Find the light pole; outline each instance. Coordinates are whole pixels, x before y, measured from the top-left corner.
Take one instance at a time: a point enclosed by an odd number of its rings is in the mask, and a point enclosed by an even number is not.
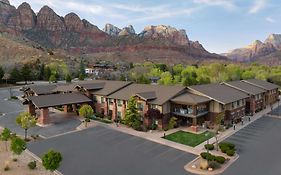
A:
[[[205,137],[208,137],[209,135],[208,131],[205,135]],[[207,153],[209,153],[209,149],[208,148],[210,147],[207,146],[206,149],[207,149]],[[207,140],[207,144],[208,146],[209,144],[209,137]]]

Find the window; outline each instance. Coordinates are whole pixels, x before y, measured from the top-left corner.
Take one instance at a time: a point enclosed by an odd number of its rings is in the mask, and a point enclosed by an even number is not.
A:
[[[113,104],[113,99],[109,99],[109,103],[112,104]]]
[[[101,103],[105,103],[105,101],[104,97],[101,97]]]
[[[96,96],[93,95],[93,101],[96,102],[97,100]]]
[[[137,103],[137,107],[139,111],[143,111],[143,104],[141,103]]]
[[[122,105],[122,100],[118,100],[118,102],[117,102],[119,107],[123,106]]]
[[[232,108],[234,108],[234,103],[232,101]]]
[[[117,117],[120,119],[122,116],[122,114],[119,110],[117,113]]]
[[[240,105],[240,101],[238,99],[237,104],[238,108]]]
[[[157,105],[153,104],[151,104],[151,108],[153,109],[157,109]]]

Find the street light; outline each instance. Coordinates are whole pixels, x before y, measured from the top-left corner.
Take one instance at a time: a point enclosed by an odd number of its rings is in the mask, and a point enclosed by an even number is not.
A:
[[[208,136],[209,136],[209,132],[207,132],[206,134],[205,132],[205,137],[207,137],[208,138],[207,141],[207,145],[210,145],[209,144],[209,140]],[[207,149],[207,153],[209,153],[209,151],[208,146],[207,146],[206,149]]]

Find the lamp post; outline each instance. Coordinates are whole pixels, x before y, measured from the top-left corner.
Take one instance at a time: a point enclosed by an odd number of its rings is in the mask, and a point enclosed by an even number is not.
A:
[[[205,137],[208,137],[209,135],[208,131],[205,135]],[[207,140],[207,145],[209,145],[209,137]],[[209,150],[207,146],[206,150],[207,148],[207,153],[209,153]]]

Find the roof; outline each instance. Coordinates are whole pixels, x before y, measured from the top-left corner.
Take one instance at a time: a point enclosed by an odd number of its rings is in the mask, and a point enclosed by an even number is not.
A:
[[[135,94],[138,96],[146,100],[150,100],[158,98],[156,96],[156,95],[155,91],[152,91],[148,92],[142,92]]]
[[[38,96],[30,96],[26,98],[31,101],[32,101],[33,104],[39,108],[50,107],[58,106],[62,105],[71,104],[75,104],[91,102],[91,98],[90,100],[88,97],[81,93],[66,93],[64,94],[54,94]]]
[[[187,92],[186,92],[170,100],[173,102],[183,104],[198,104],[208,102],[212,100],[206,97],[194,94]]]
[[[148,103],[161,105],[163,104],[178,94],[186,88],[178,85],[174,86],[155,85],[141,84],[130,84],[130,85],[110,95],[109,98],[115,99],[128,100],[132,96],[138,95],[141,96],[145,96],[146,99],[149,100]]]
[[[54,89],[58,86],[54,84],[49,84],[47,85],[34,85],[30,86],[25,90],[31,90],[38,95],[47,94],[52,94]]]
[[[237,89],[245,92],[249,94],[254,95],[260,94],[265,92],[265,90],[261,88],[245,82],[241,81],[232,81],[230,82],[225,82],[224,84]]]
[[[75,89],[76,85],[77,84],[67,84],[65,85],[60,85],[53,89],[53,92],[69,92],[78,91]]]
[[[247,94],[239,90],[237,90],[228,86],[220,84],[208,84],[204,85],[197,85],[189,87],[192,90],[194,90],[201,93],[210,98],[223,104],[227,104],[230,103],[249,97]]]
[[[256,79],[250,79],[246,80],[241,80],[244,82],[257,86],[266,90],[272,90],[278,88],[279,88],[279,86],[275,84],[265,81]]]
[[[117,91],[122,88],[127,86],[130,84],[132,84],[132,82],[126,81],[121,81],[103,80],[93,80],[89,81],[81,82],[77,83],[77,84],[82,87],[86,89],[91,91],[92,94],[97,95],[102,95],[107,96]],[[87,89],[88,88],[90,89]]]

